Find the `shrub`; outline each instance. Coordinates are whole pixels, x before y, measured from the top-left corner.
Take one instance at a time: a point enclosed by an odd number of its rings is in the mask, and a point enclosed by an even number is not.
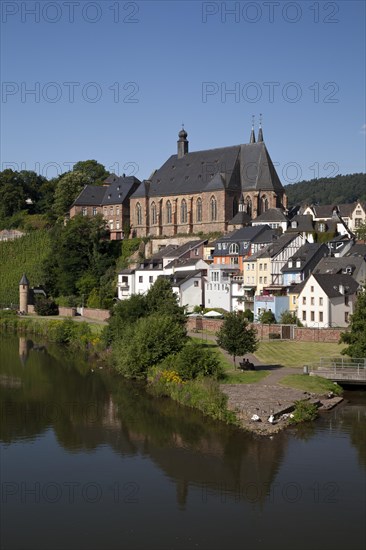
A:
[[[304,422],[311,421],[315,420],[318,414],[316,405],[309,402],[305,400],[301,400],[299,401],[295,401],[295,408],[293,413],[293,417],[291,419],[291,423],[299,423]]]
[[[209,350],[203,348],[200,344],[191,341],[185,345],[179,353],[173,356],[168,357],[164,362],[163,367],[172,367],[183,380],[192,380],[199,377],[210,376],[215,379],[219,379],[223,378],[224,372],[216,355],[215,355]]]
[[[36,298],[34,307],[37,315],[44,316],[58,315],[59,314],[58,305],[51,299],[44,296],[40,296]]]
[[[278,333],[269,333],[269,339],[281,339],[281,335]]]
[[[251,310],[247,308],[244,312],[243,315],[249,322],[253,322],[254,318],[254,314]]]

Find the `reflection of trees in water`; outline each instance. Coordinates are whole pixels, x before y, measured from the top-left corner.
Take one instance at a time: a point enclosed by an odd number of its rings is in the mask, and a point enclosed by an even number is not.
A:
[[[25,367],[19,359],[19,342],[14,337],[1,352],[7,356],[5,374],[18,377],[21,381],[20,388],[5,388],[1,401],[13,409],[8,415],[4,408],[0,420],[1,439],[10,442],[20,438],[33,438],[51,426],[61,446],[69,451],[92,450],[101,445],[107,445],[122,456],[139,454],[146,455],[170,478],[176,483],[178,501],[183,507],[190,487],[197,486],[221,498],[223,494],[245,496],[245,486],[254,483],[260,490],[259,500],[265,499],[266,489],[273,481],[282,459],[287,439],[282,434],[274,439],[257,439],[230,426],[205,418],[200,412],[180,406],[166,398],[156,398],[148,394],[143,386],[102,371],[91,372],[90,367],[82,358],[68,356],[62,348],[47,345],[47,353],[29,348]]]

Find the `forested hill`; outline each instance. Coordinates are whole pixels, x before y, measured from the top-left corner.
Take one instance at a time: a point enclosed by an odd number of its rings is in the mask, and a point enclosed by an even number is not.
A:
[[[307,181],[303,181],[285,186],[285,190],[288,197],[288,203],[290,207],[301,204],[333,204],[335,205],[355,202],[357,199],[366,202],[366,174],[362,173],[356,173],[348,175],[340,175],[330,178],[320,178]]]

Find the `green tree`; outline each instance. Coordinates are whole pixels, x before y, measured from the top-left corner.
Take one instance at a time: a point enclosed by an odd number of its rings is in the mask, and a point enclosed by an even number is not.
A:
[[[242,313],[233,312],[227,314],[221,327],[217,334],[216,340],[218,345],[229,353],[233,357],[235,368],[236,366],[236,357],[247,353],[251,353],[256,350],[258,345],[255,328],[250,328],[247,320]]]
[[[358,239],[363,241],[366,242],[366,223],[363,223],[357,228],[356,233]]]
[[[110,173],[106,170],[104,166],[95,160],[87,160],[85,161],[80,161],[76,163],[73,167],[73,172],[83,172],[88,178],[88,183],[93,184],[101,184],[108,177]]]
[[[280,323],[283,324],[297,324],[298,319],[294,313],[288,310],[286,310],[282,312],[280,318]]]
[[[116,369],[126,377],[140,379],[146,378],[149,368],[155,366],[167,357],[180,351],[186,340],[186,329],[169,315],[154,314],[139,319],[134,323],[129,325],[123,333],[121,339],[114,342],[113,353]]]
[[[184,309],[178,305],[178,296],[173,292],[171,284],[167,278],[159,277],[151,287],[146,295],[146,305],[149,313],[160,313],[172,316],[183,325],[185,322]]]
[[[45,276],[47,291],[54,297],[62,295],[66,296],[83,293],[83,288],[92,290],[92,280],[98,285],[101,278],[110,266],[115,264],[118,253],[118,241],[109,241],[104,220],[100,215],[90,218],[79,215],[70,220],[65,226],[60,223],[56,225],[51,234],[52,242],[51,250],[43,268]]]
[[[341,334],[340,342],[348,344],[348,345],[342,352],[342,354],[355,358],[366,358],[366,284],[358,296],[355,306],[354,314],[352,314],[349,328],[350,330]]]
[[[273,312],[269,310],[265,310],[259,315],[258,319],[259,323],[264,324],[275,324],[276,322],[275,316],[274,316]]]
[[[10,169],[7,169],[0,173],[0,217],[3,218],[9,217],[21,210],[26,209],[26,193],[25,193],[22,180],[18,173]]]
[[[111,316],[108,323],[108,327],[105,328],[104,334],[107,344],[109,344],[120,339],[128,326],[134,323],[139,319],[148,315],[147,314],[146,297],[141,294],[134,294],[128,299],[117,302],[111,311]]]
[[[214,378],[219,379],[223,377],[223,370],[220,364],[219,358],[208,349],[203,348],[201,344],[189,341],[178,354],[172,357],[171,362],[171,368],[177,372],[183,380],[190,380],[204,376],[210,376]]]
[[[64,217],[68,212],[72,204],[84,187],[86,185],[90,182],[88,175],[81,171],[75,171],[64,174],[58,181],[56,185],[54,197],[54,204],[53,206],[55,214],[59,217]]]

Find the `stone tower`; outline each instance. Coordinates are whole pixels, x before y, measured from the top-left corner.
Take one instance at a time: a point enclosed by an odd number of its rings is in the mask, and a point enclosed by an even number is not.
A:
[[[28,302],[29,286],[29,282],[25,274],[24,273],[19,283],[19,311],[22,313],[28,313]]]

